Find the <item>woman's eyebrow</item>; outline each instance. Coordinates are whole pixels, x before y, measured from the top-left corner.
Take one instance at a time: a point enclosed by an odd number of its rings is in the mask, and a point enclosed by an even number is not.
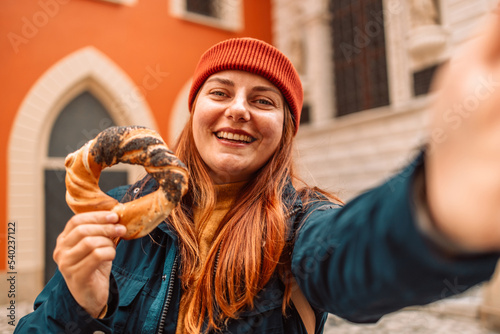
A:
[[[253,91],[263,92],[267,92],[270,91],[275,93],[281,96],[281,92],[275,88],[274,87],[266,86],[257,86],[252,88]]]
[[[218,77],[212,77],[205,82],[207,83],[212,82],[216,82],[229,86],[233,87],[236,85],[235,84],[232,80],[224,78]],[[252,91],[262,92],[266,92],[270,91],[275,93],[281,96],[281,92],[277,89],[273,87],[269,86],[256,86],[252,88]]]
[[[208,83],[214,81],[219,82],[219,83],[233,87],[235,86],[234,82],[228,79],[218,77],[214,77],[209,79],[206,81]]]

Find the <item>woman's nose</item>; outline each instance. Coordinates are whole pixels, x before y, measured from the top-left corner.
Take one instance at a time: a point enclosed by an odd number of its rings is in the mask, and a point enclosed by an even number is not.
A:
[[[250,113],[247,107],[246,99],[245,98],[236,96],[226,110],[226,114],[225,112],[226,117],[232,118],[234,122],[245,122],[250,120]]]

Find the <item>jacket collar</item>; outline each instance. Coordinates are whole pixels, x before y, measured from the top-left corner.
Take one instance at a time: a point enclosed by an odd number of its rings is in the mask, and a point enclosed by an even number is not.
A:
[[[301,220],[301,215],[303,211],[303,203],[298,193],[290,180],[288,180],[283,192],[283,201],[285,206],[287,223],[289,224],[289,227],[287,237],[286,236],[287,241],[292,241],[295,236],[295,232],[297,229]]]

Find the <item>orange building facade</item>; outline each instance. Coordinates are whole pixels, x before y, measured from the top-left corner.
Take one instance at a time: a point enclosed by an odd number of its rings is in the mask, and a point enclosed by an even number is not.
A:
[[[56,207],[47,196],[53,183],[64,184],[64,156],[108,126],[137,124],[155,128],[171,145],[188,116],[187,105],[187,93],[194,67],[203,51],[216,42],[232,37],[249,36],[272,42],[270,0],[215,0],[211,1],[169,0],[49,0],[29,1],[3,0],[0,5],[0,63],[3,91],[0,107],[0,185],[0,245],[0,275],[15,276],[16,298],[31,300],[42,288],[46,279],[46,263],[51,256],[46,231],[52,222],[49,212],[64,211]],[[135,170],[120,166],[117,173],[126,172],[125,181],[134,181],[140,173]],[[0,291],[9,291],[9,282],[1,278]],[[0,303],[9,302],[7,294],[1,293]]]

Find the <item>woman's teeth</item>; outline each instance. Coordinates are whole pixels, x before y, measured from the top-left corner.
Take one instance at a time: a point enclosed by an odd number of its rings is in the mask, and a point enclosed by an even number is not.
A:
[[[221,139],[226,139],[236,141],[240,141],[248,143],[252,142],[252,138],[249,136],[245,135],[237,134],[221,131],[216,133],[216,136]]]

